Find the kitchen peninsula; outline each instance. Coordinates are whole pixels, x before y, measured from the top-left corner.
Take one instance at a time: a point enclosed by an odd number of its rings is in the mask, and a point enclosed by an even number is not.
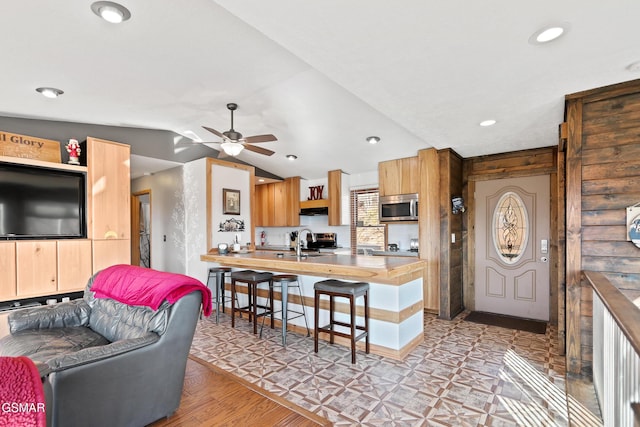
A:
[[[291,252],[258,251],[241,254],[237,253],[224,255],[214,254],[201,255],[201,260],[216,266],[224,266],[240,269],[248,269],[281,273],[297,274],[300,278],[305,304],[307,308],[307,319],[312,329],[314,303],[313,286],[315,282],[329,278],[350,281],[364,281],[370,283],[369,299],[370,311],[370,334],[371,352],[376,354],[397,359],[402,359],[423,340],[423,277],[426,265],[425,261],[413,258],[378,256],[342,255],[315,253],[299,259]],[[321,300],[320,324],[328,323],[328,300]],[[344,317],[348,311],[348,305],[337,298],[335,311]],[[304,319],[295,319],[295,328],[304,327]],[[362,322],[362,307],[358,306],[358,321]],[[340,341],[337,336],[336,342],[347,346],[348,341]],[[281,296],[276,293],[276,300]]]

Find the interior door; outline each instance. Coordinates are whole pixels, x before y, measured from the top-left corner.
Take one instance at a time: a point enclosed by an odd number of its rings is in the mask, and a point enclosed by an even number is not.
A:
[[[483,181],[476,182],[476,232],[475,303],[476,310],[525,318],[549,321],[549,268],[550,204],[550,179],[548,175],[539,176]]]

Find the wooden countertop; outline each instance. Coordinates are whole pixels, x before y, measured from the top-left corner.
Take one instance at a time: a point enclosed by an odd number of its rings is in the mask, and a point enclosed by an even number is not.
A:
[[[292,252],[284,252],[284,257],[278,257],[276,252],[270,251],[257,251],[244,254],[229,254],[225,255],[211,254],[201,255],[201,261],[212,262],[231,267],[262,270],[271,270],[275,272],[289,273],[322,277],[398,285],[423,277],[426,261],[408,257],[364,256],[358,255],[315,254],[299,261]]]

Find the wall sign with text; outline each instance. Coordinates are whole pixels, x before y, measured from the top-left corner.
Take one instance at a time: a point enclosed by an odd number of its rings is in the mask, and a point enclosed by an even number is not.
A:
[[[51,162],[61,163],[60,142],[58,141],[45,139],[29,136],[16,134],[0,131],[0,156],[4,156],[21,158],[34,159]]]

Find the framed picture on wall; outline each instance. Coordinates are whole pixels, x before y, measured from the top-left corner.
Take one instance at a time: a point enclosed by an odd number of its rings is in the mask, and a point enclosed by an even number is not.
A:
[[[240,215],[240,190],[223,189],[223,214]]]

